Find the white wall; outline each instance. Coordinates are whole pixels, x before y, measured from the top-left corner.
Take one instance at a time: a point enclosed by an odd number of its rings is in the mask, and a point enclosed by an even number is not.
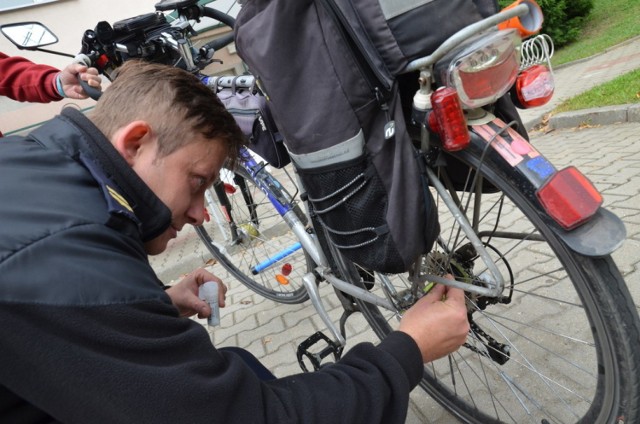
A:
[[[0,12],[0,24],[4,24],[22,21],[38,21],[44,24],[57,35],[60,42],[47,48],[73,54],[79,53],[82,35],[86,29],[93,29],[97,22],[104,20],[111,23],[123,19],[154,11],[154,5],[160,0],[62,0],[57,2],[6,12]],[[56,114],[64,104],[72,103],[81,108],[91,107],[94,103],[92,100],[76,101],[65,100],[48,104],[19,103],[5,98],[0,98],[0,131],[7,133],[48,119]],[[4,37],[0,35],[0,51],[8,55],[20,55],[36,62],[49,64],[59,68],[66,66],[71,59],[46,53],[19,50]]]

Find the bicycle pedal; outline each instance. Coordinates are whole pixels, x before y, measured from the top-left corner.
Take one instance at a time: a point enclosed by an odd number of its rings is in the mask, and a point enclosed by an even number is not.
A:
[[[319,331],[314,334],[305,340],[298,346],[297,353],[298,362],[301,368],[304,372],[308,372],[309,370],[304,360],[308,360],[313,367],[313,371],[316,371],[329,363],[322,364],[323,359],[332,354],[333,354],[335,361],[339,360],[343,351],[343,347],[333,341],[320,331]],[[318,352],[314,352],[310,351],[310,348],[319,343],[324,343],[327,345]]]

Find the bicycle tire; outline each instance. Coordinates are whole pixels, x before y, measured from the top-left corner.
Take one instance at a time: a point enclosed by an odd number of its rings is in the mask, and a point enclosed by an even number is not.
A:
[[[497,221],[485,222],[490,231],[529,227],[544,240],[500,240],[495,237],[488,241],[504,273],[513,276],[513,298],[509,305],[487,304],[481,311],[479,300],[467,297],[467,306],[478,328],[470,333],[466,344],[455,353],[426,365],[420,387],[461,422],[478,424],[501,423],[624,423],[638,421],[640,398],[640,325],[636,308],[620,272],[611,257],[586,257],[571,251],[550,227],[538,208],[516,190],[505,173],[485,163],[480,169],[483,180],[491,184],[492,194],[484,195],[492,200],[483,206],[496,209],[497,199],[504,199],[502,210],[510,210],[507,216],[494,210],[483,216],[489,221],[498,216]],[[356,299],[357,305],[376,336],[382,338],[397,326],[397,314]],[[360,277],[366,272],[334,251],[339,272],[355,284],[365,287]],[[393,290],[381,290],[382,283],[391,284],[399,294],[408,275],[376,275],[374,290],[393,296]],[[510,348],[509,359],[502,365],[488,355],[502,352],[502,347],[489,347],[480,341],[482,332]],[[450,233],[452,220],[439,202],[441,237]],[[471,151],[456,153],[457,158],[477,169],[480,155]],[[425,258],[433,263],[437,256],[437,247]],[[456,251],[463,243],[458,241],[451,251]],[[504,360],[504,355],[497,354],[498,361]],[[476,270],[462,271],[479,275]],[[466,192],[467,199],[476,195]]]
[[[227,196],[231,204],[231,213],[238,229],[239,239],[234,241],[230,233],[223,237],[219,227],[211,221],[195,228],[196,232],[211,254],[230,274],[247,287],[263,297],[284,304],[297,304],[308,300],[308,294],[302,282],[302,276],[311,271],[313,263],[305,251],[300,248],[274,264],[257,273],[251,272],[255,267],[288,247],[295,246],[298,241],[297,237],[247,172],[240,169],[234,173],[245,181],[248,193],[243,193],[239,190]],[[297,203],[293,207],[299,217],[303,214]],[[214,215],[213,205],[208,205],[209,214]],[[278,282],[278,278],[287,283]]]

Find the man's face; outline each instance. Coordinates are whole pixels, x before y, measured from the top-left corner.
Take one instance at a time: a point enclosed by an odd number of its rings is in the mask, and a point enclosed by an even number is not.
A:
[[[164,233],[144,245],[149,255],[159,254],[165,250],[169,241],[187,224],[200,225],[204,218],[204,192],[218,176],[225,159],[225,149],[221,142],[212,142],[200,138],[162,158],[157,158],[157,144],[150,145],[133,166],[134,170],[171,211],[172,215],[171,225]]]

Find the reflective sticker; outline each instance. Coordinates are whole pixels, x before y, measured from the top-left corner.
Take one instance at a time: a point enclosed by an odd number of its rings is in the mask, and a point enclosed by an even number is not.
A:
[[[530,144],[525,142],[524,140],[523,140],[516,139],[512,141],[511,146],[515,152],[521,155],[525,155],[529,154],[532,150]]]
[[[487,141],[491,141],[491,147],[498,153],[513,167],[515,167],[523,161],[523,156],[517,153],[512,149],[510,144],[502,136],[497,136],[495,130],[488,125],[474,125],[473,127],[480,136]]]
[[[526,164],[527,168],[534,172],[538,175],[544,180],[555,172],[555,167],[542,156],[538,156],[529,160]]]
[[[386,21],[409,11],[423,5],[433,2],[435,0],[379,0],[379,3]]]
[[[495,137],[491,145],[510,165],[517,168],[531,183],[535,187],[540,187],[548,177],[556,172],[555,167],[549,162],[525,139],[519,133],[499,119],[495,120],[485,125],[473,128],[487,141]]]
[[[508,127],[507,131],[512,140],[511,145],[514,150],[520,154],[532,158],[540,156],[540,153],[526,140],[516,131],[512,127]],[[496,120],[494,123],[498,125],[501,129],[502,128],[506,127],[506,124],[500,120]]]

